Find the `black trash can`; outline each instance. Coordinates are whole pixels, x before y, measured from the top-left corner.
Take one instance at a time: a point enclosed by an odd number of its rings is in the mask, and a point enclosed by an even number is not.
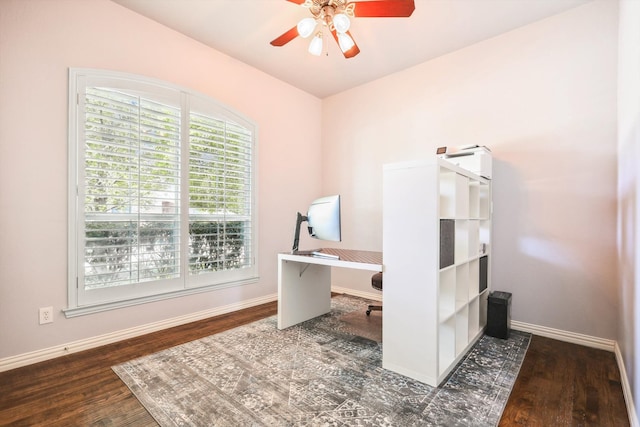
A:
[[[509,335],[511,319],[511,311],[510,307],[512,294],[508,292],[497,291],[489,293],[488,302],[487,323],[486,334],[490,336],[504,339],[508,339]]]

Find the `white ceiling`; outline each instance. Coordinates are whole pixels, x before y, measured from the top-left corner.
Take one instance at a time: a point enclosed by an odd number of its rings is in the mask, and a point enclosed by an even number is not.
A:
[[[587,0],[415,0],[415,11],[410,18],[353,18],[350,32],[362,52],[353,58],[345,59],[332,37],[325,38],[325,54],[319,57],[307,54],[308,39],[297,38],[282,47],[272,47],[269,42],[296,25],[300,19],[311,16],[307,9],[285,0],[112,0],[121,5],[180,32],[211,47],[320,98],[329,96],[472,44],[591,1]]]

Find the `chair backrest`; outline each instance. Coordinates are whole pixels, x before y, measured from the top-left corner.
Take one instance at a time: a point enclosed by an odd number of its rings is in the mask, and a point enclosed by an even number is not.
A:
[[[383,274],[382,272],[378,272],[373,275],[371,279],[372,283],[372,287],[375,289],[382,291],[383,287]]]

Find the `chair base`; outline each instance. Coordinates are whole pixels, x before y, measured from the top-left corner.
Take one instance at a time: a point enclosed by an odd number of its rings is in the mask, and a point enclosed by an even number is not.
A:
[[[366,310],[366,314],[368,317],[371,313],[371,311],[382,311],[382,306],[376,305],[369,305],[367,311]]]

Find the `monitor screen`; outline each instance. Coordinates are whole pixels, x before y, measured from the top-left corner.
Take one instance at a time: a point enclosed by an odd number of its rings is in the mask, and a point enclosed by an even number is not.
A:
[[[335,195],[321,198],[314,201],[309,208],[307,214],[308,230],[311,237],[322,240],[335,241],[341,241],[340,206],[340,195]]]
[[[306,221],[308,224],[308,231],[310,236],[317,239],[332,241],[341,241],[340,201],[340,195],[334,195],[320,198],[313,201],[309,208],[306,217],[298,212],[295,231],[292,252],[297,253],[298,249],[301,223]]]

